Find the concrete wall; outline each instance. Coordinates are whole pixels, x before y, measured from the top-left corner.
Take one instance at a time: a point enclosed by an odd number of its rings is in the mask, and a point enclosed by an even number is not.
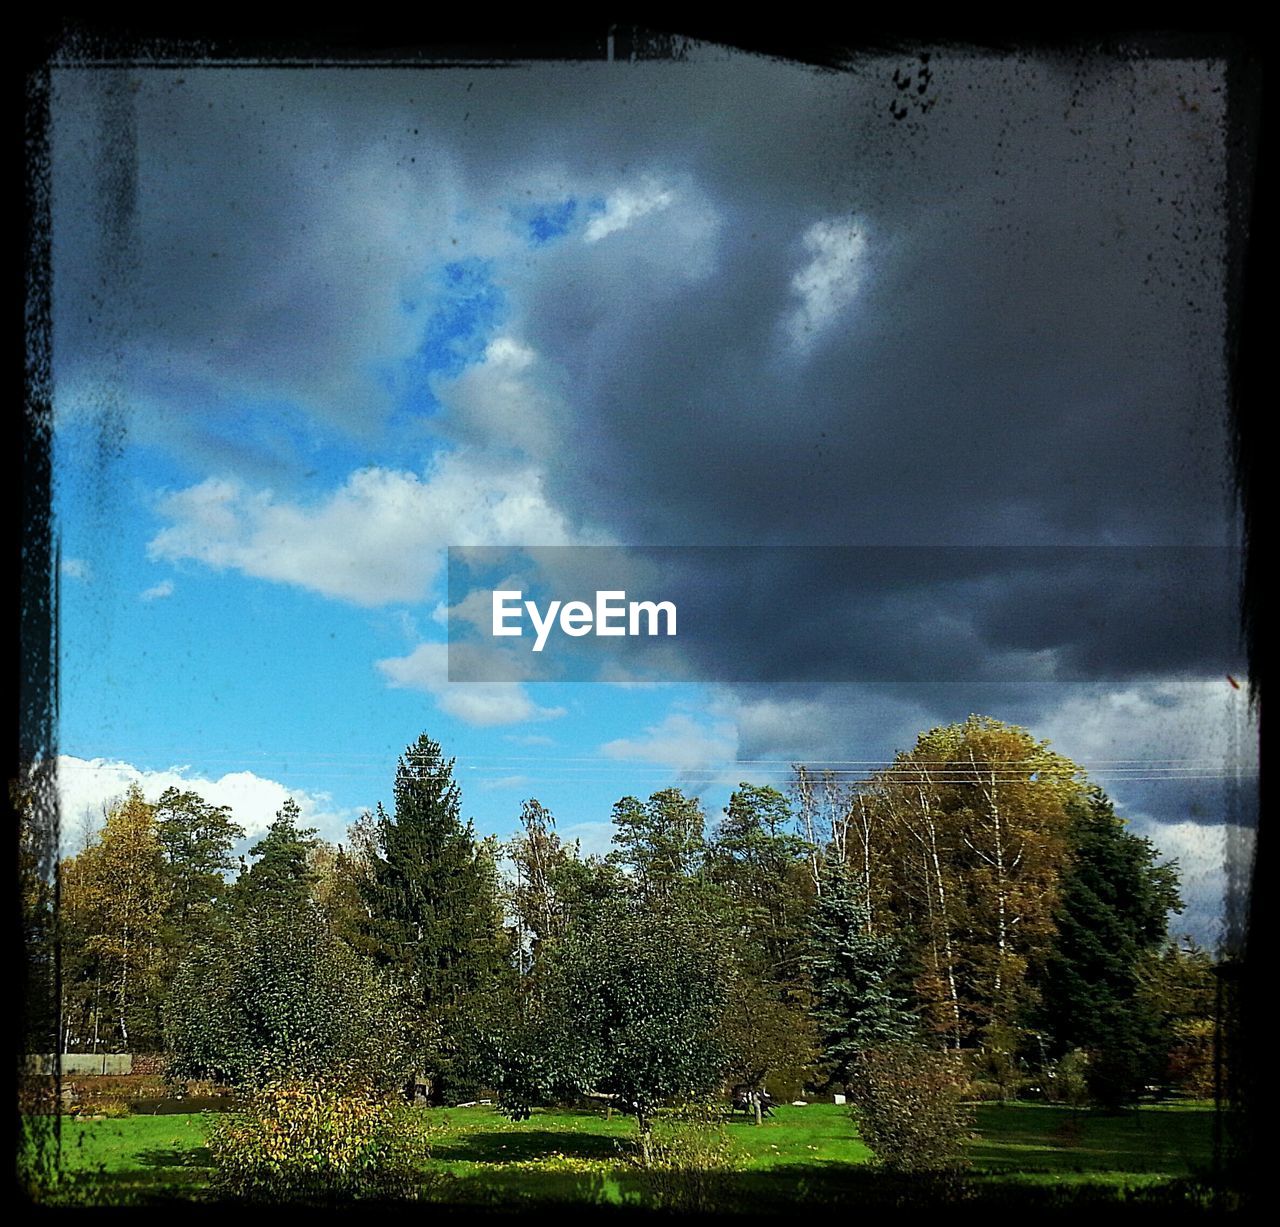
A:
[[[61,1054],[58,1062],[62,1075],[123,1075],[132,1073],[132,1054]],[[51,1074],[55,1072],[55,1058],[50,1055],[30,1055],[25,1058],[28,1072]]]

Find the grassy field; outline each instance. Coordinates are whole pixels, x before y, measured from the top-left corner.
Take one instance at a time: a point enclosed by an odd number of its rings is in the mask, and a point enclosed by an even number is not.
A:
[[[981,1105],[977,1110],[978,1133],[970,1146],[971,1187],[1004,1197],[1103,1185],[1118,1191],[1136,1189],[1204,1171],[1212,1156],[1212,1110],[1207,1104],[1155,1106],[1121,1116],[1031,1104]],[[635,1128],[630,1118],[591,1111],[538,1111],[527,1121],[512,1122],[490,1107],[429,1110],[436,1133],[430,1167],[446,1199],[503,1204],[555,1199],[627,1204],[644,1198],[642,1178],[626,1156]],[[742,1168],[724,1184],[741,1208],[759,1209],[813,1201],[864,1200],[873,1171],[846,1109],[826,1104],[781,1107],[761,1127],[739,1117],[725,1126]],[[202,1197],[207,1189],[209,1157],[203,1146],[206,1116],[177,1114],[104,1120],[63,1120],[62,1152],[68,1197],[97,1203],[156,1197]]]

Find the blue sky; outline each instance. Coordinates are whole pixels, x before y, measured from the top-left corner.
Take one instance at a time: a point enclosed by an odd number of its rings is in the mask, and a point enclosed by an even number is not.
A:
[[[510,833],[523,798],[537,795],[591,851],[605,848],[612,802],[674,784],[698,790],[714,819],[737,780],[783,782],[793,760],[871,767],[934,725],[980,712],[1030,727],[1104,783],[1133,824],[1187,866],[1193,930],[1209,937],[1220,909],[1222,848],[1250,823],[1253,730],[1229,660],[1193,642],[1177,610],[1144,610],[1137,589],[1088,593],[1079,644],[1133,657],[1127,669],[1068,684],[730,686],[692,676],[680,685],[448,683],[445,671],[444,558],[449,545],[1230,545],[1235,539],[1222,368],[1222,65],[1192,61],[1090,65],[1077,82],[1028,59],[1015,123],[991,65],[954,54],[931,61],[938,102],[901,129],[885,118],[894,57],[840,75],[697,48],[683,64],[529,66],[515,71],[64,70],[54,88],[55,511],[61,545],[60,744],[67,831],[132,780],[197,786],[259,831],[289,793],[328,839],[390,791],[397,754],[425,730],[457,758],[465,808],[481,832]],[[1033,640],[1055,611],[997,602],[968,629],[994,654]],[[750,651],[776,651],[787,618],[728,627]],[[822,580],[778,598],[822,610]],[[830,650],[875,650],[863,626]]]

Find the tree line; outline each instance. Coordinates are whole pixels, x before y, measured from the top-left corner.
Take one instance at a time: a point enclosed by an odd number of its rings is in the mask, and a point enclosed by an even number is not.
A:
[[[739,1086],[783,1097],[851,1087],[870,1054],[905,1044],[963,1062],[971,1093],[1131,1103],[1149,1087],[1201,1096],[1213,1091],[1215,970],[1208,952],[1168,936],[1168,916],[1181,910],[1177,869],[1129,829],[1077,766],[1022,729],[979,716],[926,732],[882,770],[857,779],[797,764],[787,791],[743,782],[713,824],[698,799],[674,787],[614,804],[610,853],[590,856],[557,833],[554,815],[534,798],[524,802],[511,839],[480,838],[464,817],[453,761],[425,734],[399,758],[390,805],[363,815],[340,846],[321,841],[289,800],[244,860],[232,854],[244,833],[229,810],[173,787],[149,802],[136,786],[110,808],[99,836],[61,864],[55,934],[60,946],[62,1050],[166,1052],[171,1076],[245,1087],[282,1073],[418,1088],[435,1103],[460,1102],[494,1091],[510,1113],[590,1095],[610,1098],[646,1124],[662,1103]]]

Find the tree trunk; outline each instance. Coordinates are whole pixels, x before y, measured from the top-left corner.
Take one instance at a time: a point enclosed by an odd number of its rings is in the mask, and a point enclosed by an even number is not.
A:
[[[652,1152],[651,1148],[652,1136],[652,1123],[647,1113],[638,1109],[636,1114],[638,1125],[641,1150],[641,1157],[642,1165],[647,1171],[652,1165]]]

